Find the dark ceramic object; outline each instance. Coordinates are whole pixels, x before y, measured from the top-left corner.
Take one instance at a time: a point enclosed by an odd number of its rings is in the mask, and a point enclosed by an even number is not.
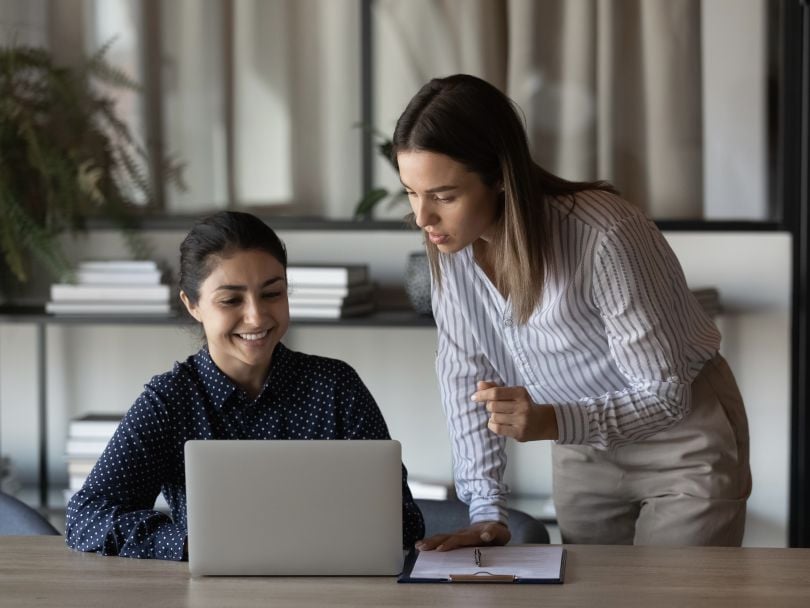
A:
[[[424,315],[432,315],[430,284],[430,274],[429,263],[425,252],[414,252],[409,255],[405,272],[405,291],[412,306],[417,313]]]

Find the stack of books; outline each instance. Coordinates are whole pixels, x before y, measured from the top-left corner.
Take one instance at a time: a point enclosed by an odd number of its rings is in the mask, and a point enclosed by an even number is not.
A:
[[[90,413],[83,416],[71,419],[69,423],[69,432],[66,447],[66,458],[68,477],[68,487],[64,492],[65,505],[70,499],[74,493],[81,489],[88,476],[109,442],[122,419],[122,414]],[[156,509],[166,512],[170,510],[163,496],[159,495],[155,504]]]
[[[73,494],[81,488],[90,472],[114,433],[122,418],[121,414],[108,414],[93,413],[69,420],[68,435],[65,458],[67,463],[68,487],[65,493],[66,503]]]
[[[50,294],[51,299],[46,305],[46,312],[57,314],[156,314],[164,315],[171,312],[171,290],[169,285],[161,282],[163,274],[154,260],[94,260],[81,262],[76,271],[76,283],[60,283],[51,285]]]
[[[286,268],[289,288],[289,302],[291,318],[308,318],[333,319],[366,314],[374,309],[374,289],[369,279],[367,265],[339,266],[321,265],[317,266],[305,265],[293,265]]]

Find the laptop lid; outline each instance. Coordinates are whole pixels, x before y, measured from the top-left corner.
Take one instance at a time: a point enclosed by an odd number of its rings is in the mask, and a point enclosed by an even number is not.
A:
[[[185,446],[189,565],[192,576],[209,575],[396,575],[403,569],[401,445],[393,440],[189,440]]]

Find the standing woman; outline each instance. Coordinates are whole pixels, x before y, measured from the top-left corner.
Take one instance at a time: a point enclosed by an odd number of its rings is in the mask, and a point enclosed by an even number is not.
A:
[[[418,225],[425,233],[433,283],[433,308],[438,328],[437,372],[453,450],[455,483],[460,498],[469,504],[470,527],[422,540],[420,550],[509,542],[506,516],[505,441],[510,437],[520,441],[553,440],[554,502],[564,543],[741,545],[750,483],[747,418],[733,375],[719,352],[720,333],[690,292],[678,261],[655,224],[605,182],[570,182],[549,173],[532,161],[523,125],[512,101],[487,82],[466,74],[431,80],[412,99],[396,124],[392,154]]]

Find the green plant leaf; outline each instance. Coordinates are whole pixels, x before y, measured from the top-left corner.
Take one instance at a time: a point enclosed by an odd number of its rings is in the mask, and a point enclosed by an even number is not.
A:
[[[56,65],[46,49],[23,46],[0,46],[0,234],[1,263],[23,283],[26,279],[26,257],[38,257],[55,276],[69,274],[70,266],[60,246],[60,234],[84,232],[88,215],[101,215],[111,218],[122,230],[131,254],[140,258],[149,255],[151,250],[146,238],[138,231],[138,211],[153,205],[157,188],[151,178],[152,167],[161,167],[167,183],[182,188],[181,163],[174,159],[154,158],[135,138],[127,125],[116,113],[115,101],[110,95],[114,89],[140,90],[139,85],[124,72],[107,62],[106,55],[115,39],[110,39],[77,69]]]
[[[388,190],[384,188],[376,188],[366,193],[364,197],[357,204],[354,211],[354,217],[358,219],[371,217],[375,206],[389,194]]]

